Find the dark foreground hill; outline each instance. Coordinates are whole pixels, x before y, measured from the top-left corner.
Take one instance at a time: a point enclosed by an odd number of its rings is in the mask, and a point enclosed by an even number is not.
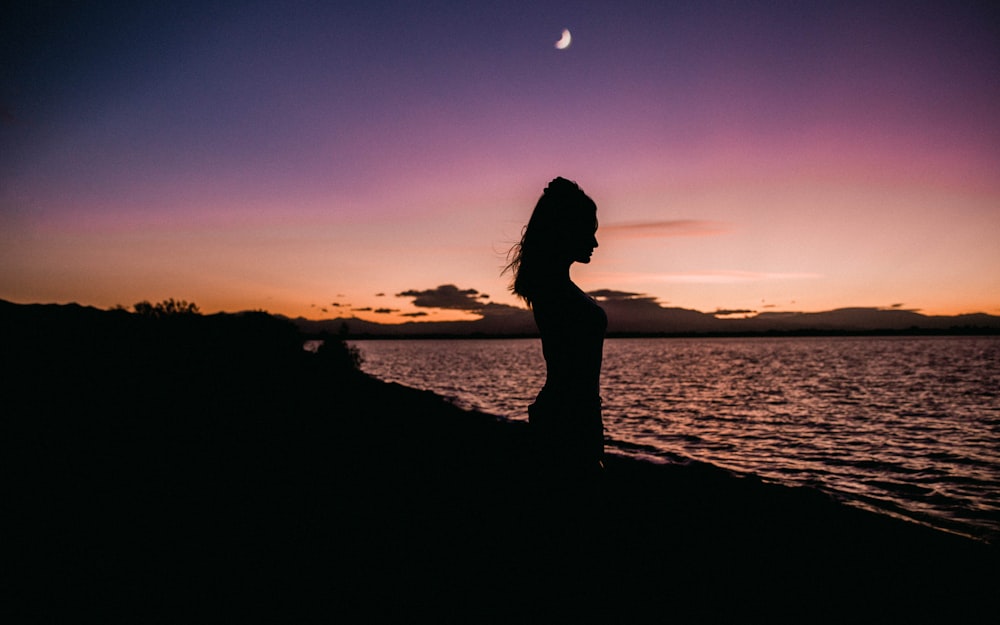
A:
[[[528,460],[526,427],[458,409],[431,394],[373,380],[354,369],[350,351],[333,339],[317,354],[302,350],[302,338],[292,325],[264,314],[155,317],[74,307],[30,307],[0,303],[3,364],[5,490],[9,513],[7,567],[17,622],[99,621],[136,623],[267,622],[577,622],[581,620],[739,622],[851,620],[969,622],[981,613],[996,613],[997,559],[993,547],[838,505],[816,492],[767,485],[699,464],[661,466],[612,457],[603,480],[575,488],[539,484]]]

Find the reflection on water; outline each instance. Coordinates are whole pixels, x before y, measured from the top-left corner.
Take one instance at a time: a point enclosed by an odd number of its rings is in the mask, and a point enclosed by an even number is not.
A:
[[[854,503],[990,539],[1000,538],[1000,337],[838,338],[611,339],[606,342],[602,389],[609,451],[663,458],[688,457],[791,485],[811,485],[842,496]],[[544,368],[537,340],[464,340],[456,341],[365,341],[355,343],[364,355],[363,369],[379,378],[433,391],[463,405],[511,419],[526,419],[526,408],[543,382]]]

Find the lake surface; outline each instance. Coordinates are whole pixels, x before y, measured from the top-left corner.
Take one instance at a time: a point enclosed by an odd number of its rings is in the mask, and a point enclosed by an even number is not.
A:
[[[607,339],[602,384],[607,451],[662,461],[693,459],[787,485],[816,487],[852,504],[995,542],[1000,538],[1000,337],[814,337],[790,338]],[[365,358],[361,368],[375,377],[435,392],[461,405],[512,420],[526,420],[526,409],[545,380],[540,344],[534,339],[352,342]]]

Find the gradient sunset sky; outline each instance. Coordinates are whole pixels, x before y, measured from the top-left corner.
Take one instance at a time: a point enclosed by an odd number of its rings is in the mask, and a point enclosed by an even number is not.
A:
[[[0,298],[20,302],[76,302],[103,308],[171,297],[196,302],[204,312],[256,309],[311,319],[353,315],[378,322],[466,317],[468,313],[422,309],[401,294],[450,284],[488,294],[492,303],[517,304],[500,269],[542,189],[555,175],[574,179],[597,201],[601,226],[593,264],[572,270],[584,290],[608,289],[653,295],[661,304],[701,310],[818,311],[842,307],[901,307],[931,314],[1000,313],[1000,15],[990,2],[577,2],[15,2],[0,25]],[[565,27],[574,39],[565,51],[553,46]]]

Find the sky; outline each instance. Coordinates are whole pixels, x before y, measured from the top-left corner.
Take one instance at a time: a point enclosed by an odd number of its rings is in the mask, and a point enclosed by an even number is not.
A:
[[[896,307],[931,314],[1000,313],[1000,13],[987,2],[551,2],[15,2],[0,27],[0,298],[23,303],[75,302],[102,308],[172,298],[196,302],[203,312],[257,310],[316,319],[353,316],[380,322],[474,318],[474,307],[447,307],[421,293],[460,292],[465,300],[522,306],[507,290],[506,256],[547,182],[558,175],[575,180],[598,203],[599,245],[589,266],[575,265],[571,275],[583,289],[641,294],[666,306],[712,311],[820,311],[846,307]],[[554,47],[565,28],[573,34],[566,50]]]

